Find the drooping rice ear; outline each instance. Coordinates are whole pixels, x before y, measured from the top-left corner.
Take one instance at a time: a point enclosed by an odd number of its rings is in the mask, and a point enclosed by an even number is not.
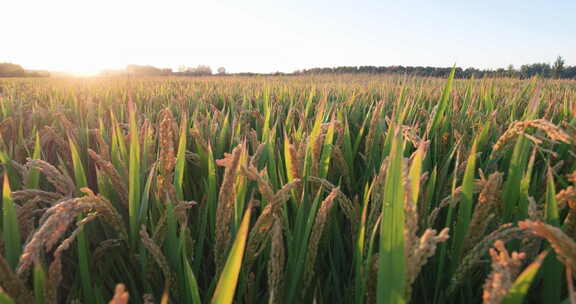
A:
[[[69,195],[75,191],[76,187],[73,181],[67,176],[63,174],[55,167],[46,161],[34,159],[35,160],[29,159],[25,165],[28,170],[33,168],[38,170],[44,174],[49,182],[55,187],[58,192],[66,196]]]
[[[563,130],[559,127],[544,119],[534,119],[536,120],[522,121],[518,121],[511,124],[511,125],[500,137],[493,146],[493,154],[499,150],[509,142],[513,140],[516,136],[521,135],[526,136],[525,132],[528,128],[533,127],[538,129],[542,131],[554,142],[558,142],[571,143],[571,137]]]
[[[126,290],[126,288],[124,284],[121,283],[116,285],[114,295],[109,304],[128,304],[129,296],[129,294]]]
[[[316,177],[309,177],[309,181],[318,183],[322,185],[326,189],[330,192],[336,189],[338,196],[337,194],[336,200],[338,201],[342,211],[350,222],[352,226],[352,232],[354,235],[359,225],[359,218],[360,214],[357,207],[340,189],[328,181],[328,180]]]
[[[502,173],[497,172],[490,175],[480,194],[472,216],[466,238],[464,242],[463,251],[465,253],[473,247],[485,234],[486,229],[490,221],[486,219],[491,218],[491,214],[495,214],[497,206],[499,202],[502,182]]]
[[[411,295],[412,285],[415,281],[420,273],[424,265],[427,263],[428,259],[434,255],[439,244],[447,241],[449,237],[449,228],[445,228],[439,233],[433,229],[427,229],[418,240],[417,245],[408,253],[407,260],[407,284],[406,299],[410,299]]]
[[[218,203],[218,207],[216,213],[216,231],[214,251],[215,263],[219,272],[224,265],[227,250],[231,239],[230,232],[230,225],[232,218],[232,212],[236,197],[235,184],[240,162],[240,157],[243,150],[243,145],[239,145],[233,149],[232,154],[226,154],[224,159],[217,160],[217,165],[225,167],[224,177],[220,189]]]
[[[526,237],[527,233],[520,228],[512,226],[513,225],[509,223],[500,226],[499,228],[487,235],[480,241],[462,258],[460,263],[454,272],[454,274],[447,289],[447,294],[451,295],[459,288],[461,284],[465,282],[466,278],[474,268],[478,266],[488,249],[498,240],[499,240],[505,243],[512,240]]]
[[[54,259],[49,267],[49,273],[48,288],[46,288],[46,302],[51,303],[58,303],[58,290],[60,286],[62,279],[62,253],[69,248],[72,243],[76,238],[83,230],[84,225],[93,220],[97,217],[97,214],[92,213],[82,219],[77,225],[76,229],[72,232],[70,236],[65,239],[57,248],[54,253]]]
[[[315,271],[316,257],[318,253],[318,246],[331,210],[334,204],[333,203],[338,194],[339,189],[335,187],[330,193],[323,201],[320,206],[317,212],[314,224],[311,233],[308,247],[307,256],[306,267],[304,275],[304,286],[309,286]]]
[[[46,211],[43,217],[46,220],[42,221],[41,227],[35,232],[30,240],[25,246],[18,265],[17,272],[20,275],[24,275],[28,270],[32,263],[37,260],[43,250],[49,251],[65,233],[69,226],[76,218],[80,213],[89,211],[94,209],[95,205],[99,203],[92,197],[87,197],[68,199],[57,204]]]
[[[499,240],[494,243],[494,247],[489,250],[491,258],[492,264],[491,263],[492,270],[484,284],[483,291],[483,302],[487,304],[499,304],[506,296],[513,285],[520,271],[520,268],[525,257],[524,253],[513,252],[510,254],[507,250],[502,241]]]
[[[145,227],[143,225],[140,231],[141,240],[143,245],[150,254],[163,273],[165,281],[165,289],[167,289],[174,285],[175,280],[169,266],[168,262],[161,249],[150,237],[147,232]]]
[[[280,216],[280,210],[284,203],[289,199],[290,193],[299,183],[299,180],[295,180],[283,186],[281,190],[278,191],[272,201],[265,207],[256,221],[253,228],[250,233],[246,248],[246,255],[245,264],[246,269],[250,269],[254,261],[260,254],[264,248],[264,242],[269,236],[271,227],[273,227],[274,219]],[[251,205],[256,205],[256,201],[251,201]]]
[[[122,180],[119,173],[113,165],[112,163],[106,160],[100,155],[91,149],[88,150],[89,155],[96,164],[109,179],[112,186],[118,194],[125,208],[128,209],[128,193],[127,186],[124,180]]]
[[[271,303],[282,303],[282,294],[284,277],[285,255],[285,250],[283,236],[282,226],[280,217],[276,217],[272,228],[271,245],[271,250],[270,257],[268,261],[268,285]]]
[[[159,129],[159,152],[158,156],[159,160],[159,174],[157,178],[157,192],[161,197],[162,200],[168,193],[169,197],[173,197],[172,192],[169,188],[173,187],[172,182],[173,180],[174,170],[176,163],[176,159],[174,145],[174,131],[173,127],[174,121],[171,110],[168,107],[161,112],[161,119]]]
[[[28,289],[24,281],[13,271],[4,257],[0,253],[0,288],[4,289],[4,291],[18,303],[34,303],[34,298],[32,294]]]
[[[537,236],[547,240],[558,255],[559,259],[565,264],[569,263],[572,265],[576,265],[576,242],[562,231],[561,229],[539,221],[524,220],[517,223],[520,228]]]

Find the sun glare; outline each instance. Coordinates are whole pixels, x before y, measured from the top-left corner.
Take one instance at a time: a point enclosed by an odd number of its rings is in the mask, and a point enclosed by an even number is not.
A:
[[[114,65],[114,58],[101,53],[93,52],[89,53],[84,53],[80,56],[73,56],[73,58],[63,58],[59,55],[54,61],[54,66],[53,70],[77,77],[89,77],[98,76],[103,70],[110,69],[119,69],[125,67],[121,64]]]
[[[78,72],[72,71],[63,71],[70,74],[73,76],[82,77],[91,77],[96,76],[101,72],[99,71],[82,71]]]
[[[54,68],[61,72],[62,72],[76,76],[86,77],[91,76],[95,76],[103,69],[102,62],[109,59],[107,58],[103,58],[94,52],[79,52],[75,54],[68,54],[70,58],[64,58],[67,56],[55,56],[54,61]]]

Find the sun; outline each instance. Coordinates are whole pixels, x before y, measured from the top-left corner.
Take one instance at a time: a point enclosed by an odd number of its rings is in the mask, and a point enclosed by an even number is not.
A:
[[[96,49],[80,48],[82,49],[71,50],[59,53],[53,52],[42,61],[49,62],[46,66],[49,71],[59,72],[78,77],[87,77],[98,76],[102,71],[112,69],[121,69],[125,67],[122,58],[119,58],[113,54]]]
[[[61,72],[63,72],[74,76],[81,77],[91,77],[99,75],[102,70],[107,68],[99,64],[94,62],[78,61],[74,60],[74,61],[66,64],[60,65]]]
[[[89,77],[98,76],[96,75],[100,74],[101,70],[91,69],[90,70],[86,70],[82,71],[73,72],[71,73],[75,76],[82,77]]]

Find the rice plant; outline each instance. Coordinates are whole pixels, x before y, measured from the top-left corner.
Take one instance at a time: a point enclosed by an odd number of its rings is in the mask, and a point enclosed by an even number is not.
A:
[[[41,79],[0,79],[0,156],[2,183],[0,246],[0,303],[535,303],[576,302],[573,279],[576,256],[576,118],[576,83],[562,80],[453,79],[453,74],[447,79],[366,75],[249,77]]]

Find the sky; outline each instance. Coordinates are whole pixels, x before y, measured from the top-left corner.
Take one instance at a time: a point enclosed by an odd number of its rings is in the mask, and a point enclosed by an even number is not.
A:
[[[567,65],[576,65],[576,0],[554,1],[445,1],[441,0],[413,1],[265,1],[121,0],[75,1],[63,0],[7,0],[0,2],[0,62],[13,62],[28,68],[91,74],[103,69],[118,69],[130,64],[145,64],[176,69],[180,66],[208,65],[214,70],[224,66],[228,72],[287,72],[312,67],[372,65],[451,66],[455,64],[462,67],[494,68],[538,62],[552,63],[559,54],[564,57]]]

